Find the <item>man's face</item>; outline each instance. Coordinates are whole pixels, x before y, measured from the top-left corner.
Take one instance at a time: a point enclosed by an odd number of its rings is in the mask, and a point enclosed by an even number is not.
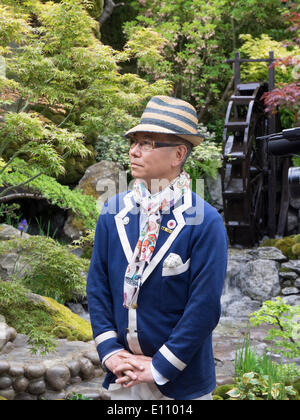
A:
[[[134,134],[134,139],[138,142],[130,150],[129,155],[131,166],[132,177],[145,180],[150,188],[151,180],[157,179],[161,180],[162,179],[171,180],[179,174],[180,170],[180,162],[185,155],[186,151],[186,146],[182,145],[183,141],[178,137],[174,135],[167,134],[147,133],[140,132]],[[144,142],[150,142],[152,141],[162,143],[181,144],[181,146],[155,148],[148,151],[143,151],[140,146]]]

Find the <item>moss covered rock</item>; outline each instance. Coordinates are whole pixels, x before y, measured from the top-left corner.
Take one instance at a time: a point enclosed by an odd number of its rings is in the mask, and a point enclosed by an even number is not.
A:
[[[4,282],[0,280],[0,314],[4,316],[8,325],[14,328],[17,332],[28,336],[32,345],[42,347],[44,351],[54,350],[56,338],[63,338],[72,341],[88,341],[92,340],[92,331],[90,323],[72,312],[63,305],[60,304],[53,299],[30,293],[26,288],[18,283],[12,282]]]
[[[291,235],[293,236],[289,236],[277,239],[268,239],[263,242],[262,242],[260,246],[265,247],[273,246],[277,248],[288,258],[292,260],[299,259],[300,257],[300,235]]]

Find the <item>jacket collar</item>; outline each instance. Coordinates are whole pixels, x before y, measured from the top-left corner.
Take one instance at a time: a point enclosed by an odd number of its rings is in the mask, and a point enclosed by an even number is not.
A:
[[[183,215],[184,212],[192,206],[192,191],[188,190],[183,197],[183,203],[177,207],[171,209],[170,213],[163,215],[161,227],[167,228],[168,221],[176,219],[176,227],[169,233],[161,229],[160,230],[157,243],[151,260],[143,273],[142,282],[143,284],[162,259],[169,249],[172,244],[186,224],[186,221]],[[133,253],[139,234],[139,218],[140,216],[139,209],[133,198],[133,192],[131,191],[123,197],[124,207],[115,217],[115,221],[118,233],[128,264],[132,257]]]

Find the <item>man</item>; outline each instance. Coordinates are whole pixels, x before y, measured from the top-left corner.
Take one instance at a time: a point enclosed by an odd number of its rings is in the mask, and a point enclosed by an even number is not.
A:
[[[181,400],[202,399],[212,399],[211,394],[216,384],[214,361],[212,349],[212,332],[218,323],[220,315],[220,301],[227,264],[227,237],[222,220],[217,211],[191,190],[189,177],[183,170],[183,164],[193,146],[200,144],[203,139],[197,131],[197,115],[194,107],[182,100],[158,95],[150,100],[139,124],[126,134],[130,141],[130,159],[132,175],[136,180],[132,191],[120,194],[109,201],[102,210],[96,229],[95,242],[88,278],[87,288],[89,308],[95,341],[100,358],[108,371],[103,386],[109,389],[112,399],[177,399]]]

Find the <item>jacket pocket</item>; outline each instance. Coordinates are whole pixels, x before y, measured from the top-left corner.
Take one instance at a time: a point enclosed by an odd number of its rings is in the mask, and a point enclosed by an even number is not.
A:
[[[183,264],[176,267],[163,267],[162,273],[161,294],[161,307],[164,312],[183,312],[188,298],[189,280],[189,275],[190,259]]]

